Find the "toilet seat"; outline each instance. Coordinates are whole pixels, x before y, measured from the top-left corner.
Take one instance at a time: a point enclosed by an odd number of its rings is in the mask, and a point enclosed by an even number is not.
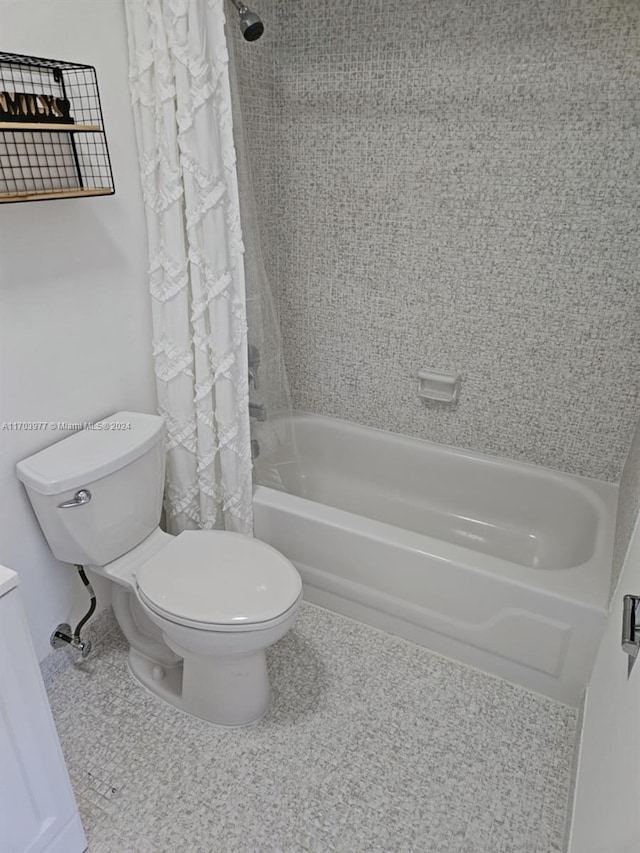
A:
[[[141,566],[136,575],[136,586],[139,599],[156,614],[179,625],[213,631],[259,630],[275,625],[287,618],[301,596],[302,584],[298,572],[284,556],[263,542],[237,533],[199,530],[183,532]]]

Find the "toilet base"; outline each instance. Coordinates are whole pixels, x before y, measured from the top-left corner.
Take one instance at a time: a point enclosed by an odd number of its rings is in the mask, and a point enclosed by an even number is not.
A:
[[[129,653],[129,666],[132,674],[140,684],[152,693],[180,710],[226,728],[250,725],[257,722],[268,712],[271,702],[271,692],[264,651],[259,651],[243,656],[233,656],[221,658],[201,657],[186,653],[182,662],[174,667],[162,667],[131,647]],[[177,654],[183,653],[171,643]]]
[[[114,585],[113,594],[114,614],[129,644],[129,668],[136,680],[150,692],[184,712],[224,727],[238,727],[257,723],[270,708],[271,692],[267,669],[265,651],[284,636],[292,627],[301,599],[301,595],[286,612],[269,622],[252,629],[221,631],[200,630],[170,622],[147,607],[129,586]]]
[[[172,667],[163,666],[152,660],[140,652],[130,647],[128,658],[130,672],[139,683],[150,692],[172,705],[179,708],[181,703],[183,668],[182,661]]]
[[[246,654],[237,654],[222,656],[200,656],[183,648],[172,638],[164,637],[171,649],[183,657],[183,674],[181,708],[187,712],[220,725],[229,726],[242,726],[256,722],[264,716],[270,706],[271,692],[264,649],[255,650]]]

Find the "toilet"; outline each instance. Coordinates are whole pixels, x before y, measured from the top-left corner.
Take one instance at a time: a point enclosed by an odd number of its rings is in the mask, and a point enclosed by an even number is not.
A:
[[[242,726],[258,721],[268,710],[271,694],[264,650],[282,638],[293,625],[302,594],[301,578],[293,565],[271,546],[242,534],[224,531],[189,530],[172,537],[160,529],[165,466],[164,421],[160,416],[120,411],[18,463],[17,470],[53,554],[61,561],[83,566],[112,581],[112,610],[130,646],[129,665],[134,677],[151,692],[188,713],[223,726]]]

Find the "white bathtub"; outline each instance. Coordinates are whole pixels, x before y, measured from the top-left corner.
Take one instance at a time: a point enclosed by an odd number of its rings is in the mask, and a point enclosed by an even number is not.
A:
[[[617,489],[611,484],[387,433],[320,416],[300,414],[294,420],[300,458],[300,477],[289,476],[289,493],[258,484],[254,492],[255,535],[283,552],[300,570],[307,600],[403,637],[567,703],[577,705],[590,673],[606,616]],[[264,477],[270,459],[261,459],[256,474]]]

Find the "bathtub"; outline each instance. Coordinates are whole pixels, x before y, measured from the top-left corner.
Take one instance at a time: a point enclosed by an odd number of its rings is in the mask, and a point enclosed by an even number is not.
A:
[[[298,413],[293,420],[301,463],[274,486],[257,485],[254,489],[254,528],[256,537],[276,547],[294,563],[302,575],[306,600],[394,634],[568,704],[578,705],[592,668],[607,612],[617,488],[610,484],[371,429],[335,419]],[[269,458],[262,458],[256,466],[257,477],[269,481]]]

